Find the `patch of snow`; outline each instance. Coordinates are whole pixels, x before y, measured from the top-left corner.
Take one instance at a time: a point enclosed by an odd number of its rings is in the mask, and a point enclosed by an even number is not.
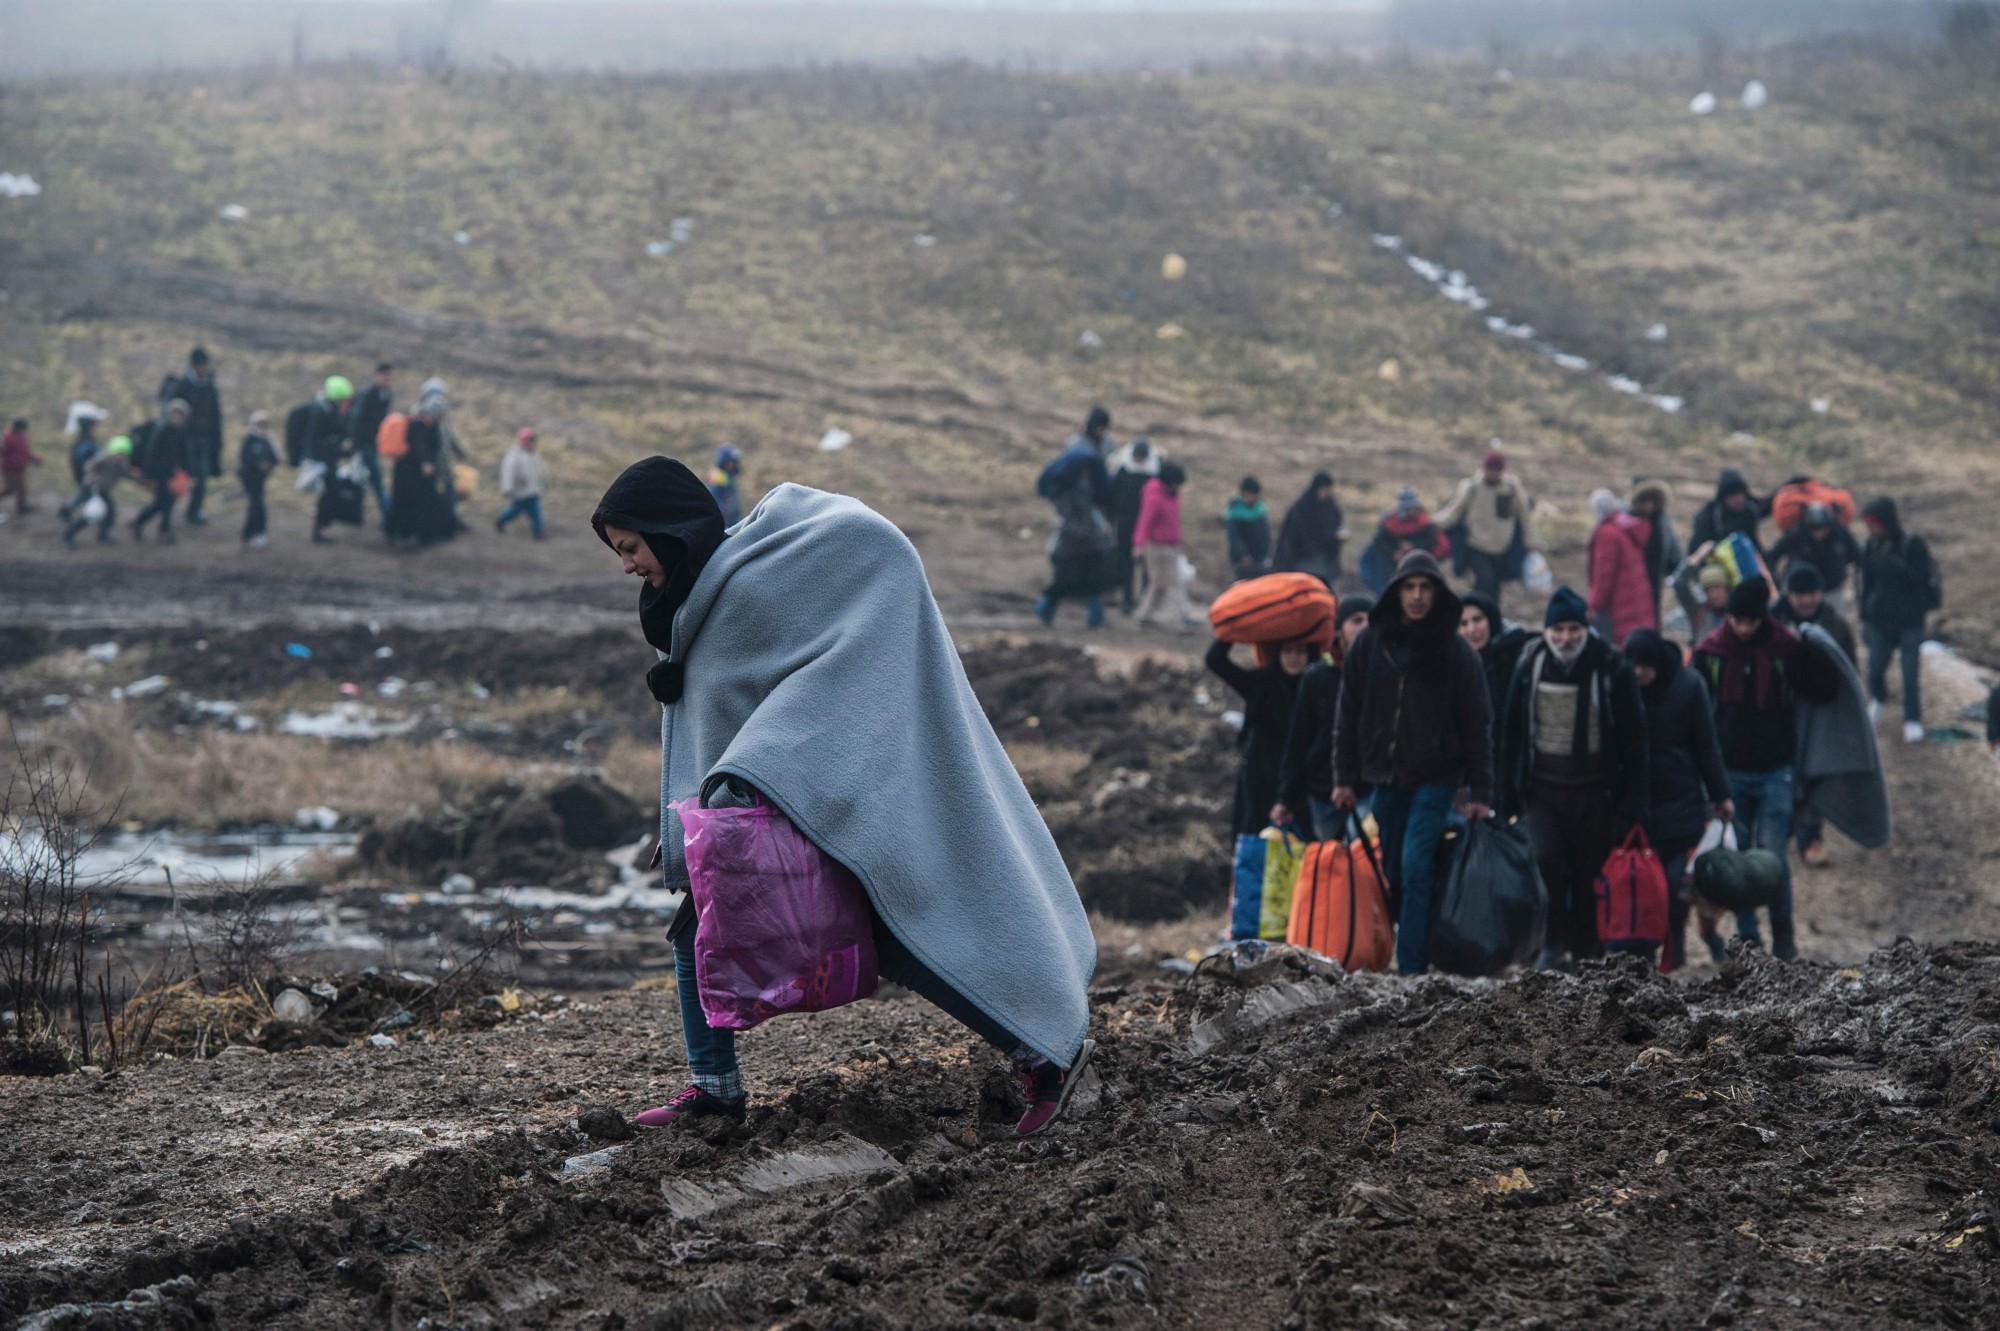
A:
[[[1689,103],[1689,112],[1696,116],[1705,116],[1714,112],[1717,106],[1717,100],[1713,93],[1705,91],[1696,95]]]
[[[1767,87],[1759,80],[1753,79],[1746,84],[1741,93],[1740,100],[1744,109],[1753,111],[1761,109],[1767,105],[1769,99]]]
[[[219,211],[220,217],[224,220],[232,222],[240,222],[248,219],[249,213],[247,208],[242,205],[231,203],[223,206]]]
[[[342,701],[323,713],[310,713],[296,709],[287,712],[279,727],[282,733],[331,740],[370,740],[404,734],[415,728],[417,718],[411,717],[395,720],[382,720],[372,708],[354,701]]]
[[[854,436],[847,430],[837,427],[831,427],[822,436],[818,442],[819,450],[825,452],[836,452],[846,450],[854,441]]]
[[[0,197],[9,198],[35,197],[42,193],[42,188],[30,175],[0,172]]]

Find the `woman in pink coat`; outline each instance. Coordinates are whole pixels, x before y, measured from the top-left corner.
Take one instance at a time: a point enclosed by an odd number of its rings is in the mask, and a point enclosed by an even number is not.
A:
[[[1645,555],[1652,525],[1645,519],[1624,511],[1613,493],[1600,489],[1591,496],[1592,512],[1598,520],[1589,545],[1589,605],[1594,625],[1616,645],[1639,627],[1658,629],[1657,608]]]
[[[1137,610],[1141,625],[1160,623],[1187,629],[1195,620],[1179,570],[1184,544],[1182,528],[1180,491],[1186,472],[1173,462],[1161,466],[1159,475],[1146,483],[1133,539],[1135,555],[1143,562],[1148,574],[1148,586]]]

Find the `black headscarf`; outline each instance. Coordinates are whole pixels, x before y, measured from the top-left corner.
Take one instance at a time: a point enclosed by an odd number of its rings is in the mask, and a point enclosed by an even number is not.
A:
[[[1661,696],[1683,666],[1680,648],[1656,630],[1642,627],[1632,631],[1625,640],[1624,653],[1633,664],[1648,667],[1655,672],[1654,683],[1644,691],[1649,696]]]
[[[642,536],[666,575],[658,588],[648,580],[642,588],[640,605],[642,629],[647,642],[663,653],[671,651],[673,620],[725,533],[722,513],[708,488],[685,464],[657,455],[632,464],[609,487],[593,515],[592,524],[600,538],[610,545],[607,526],[616,526]],[[669,704],[679,701],[684,662],[662,661],[648,673],[648,686],[660,702]]]

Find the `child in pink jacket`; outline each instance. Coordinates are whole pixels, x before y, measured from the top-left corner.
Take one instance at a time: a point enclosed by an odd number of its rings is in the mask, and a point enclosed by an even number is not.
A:
[[[1141,624],[1166,622],[1187,630],[1195,621],[1180,574],[1184,545],[1181,518],[1180,489],[1185,480],[1185,470],[1173,463],[1165,463],[1157,477],[1147,482],[1143,490],[1139,515],[1133,538],[1135,555],[1143,561],[1148,573],[1148,585],[1137,611]]]

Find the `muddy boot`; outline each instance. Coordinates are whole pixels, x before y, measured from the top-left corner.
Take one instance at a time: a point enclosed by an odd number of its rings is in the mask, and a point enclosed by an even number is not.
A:
[[[1576,968],[1564,949],[1556,946],[1547,946],[1541,952],[1535,964],[1534,970],[1543,971],[1573,972]]]
[[[1060,1118],[1084,1075],[1094,1051],[1094,1041],[1085,1038],[1078,1056],[1066,1071],[1044,1059],[1021,1069],[1020,1074],[1027,1107],[1015,1130],[1018,1137],[1026,1137],[1042,1131]]]
[[[1774,923],[1771,955],[1779,960],[1788,961],[1796,960],[1798,956],[1793,927],[1789,923],[1782,925]]]
[[[727,1099],[716,1096],[698,1086],[690,1085],[671,1099],[666,1105],[649,1109],[635,1116],[634,1122],[643,1127],[664,1127],[685,1119],[721,1116],[741,1124],[746,1117],[747,1095]]]

